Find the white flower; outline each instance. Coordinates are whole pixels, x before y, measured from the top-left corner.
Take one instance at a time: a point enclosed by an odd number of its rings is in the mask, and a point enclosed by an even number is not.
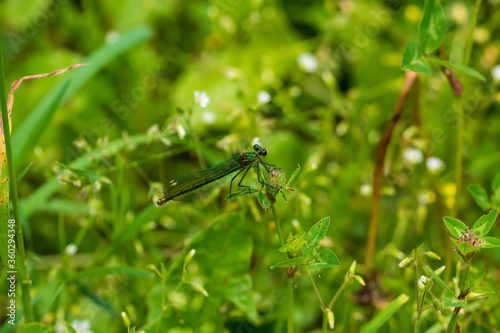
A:
[[[107,43],[112,44],[117,42],[120,36],[119,33],[115,30],[111,30],[107,32],[105,36],[105,39]]]
[[[427,284],[428,278],[426,276],[422,275],[418,281],[418,285],[419,289],[423,290],[424,288],[425,290],[425,285]]]
[[[184,139],[186,135],[186,131],[182,125],[178,123],[177,124],[176,129],[179,137],[182,141]]]
[[[306,72],[311,73],[315,72],[317,68],[317,59],[311,53],[307,52],[308,53],[303,53],[298,56],[298,63],[300,68]]]
[[[201,115],[202,121],[206,124],[214,124],[217,118],[213,111],[208,110],[204,110]]]
[[[67,245],[65,249],[66,253],[71,256],[73,255],[77,252],[78,248],[75,244],[71,243]]]
[[[444,163],[440,158],[436,157],[429,157],[426,162],[426,167],[427,165],[428,170],[434,173],[438,172],[444,168]]]
[[[260,137],[255,137],[252,141],[252,146],[257,145],[255,144],[261,145],[261,141]]]
[[[90,322],[86,320],[75,320],[71,322],[71,326],[79,333],[92,333],[94,332],[90,330]]]
[[[195,104],[201,106],[199,107],[205,108],[207,107],[210,101],[210,100],[206,92],[204,91],[195,91],[194,94],[194,102]]]
[[[492,76],[494,81],[496,82],[500,82],[500,65],[496,65],[498,66],[493,67],[491,71]]]
[[[372,192],[372,185],[370,184],[364,184],[360,186],[360,194],[363,196],[367,196],[371,194]]]
[[[423,158],[423,154],[422,153],[419,149],[413,148],[409,148],[404,152],[404,156],[405,160],[411,164],[416,164],[422,162]]]
[[[268,92],[264,91],[259,91],[257,95],[257,99],[259,104],[265,104],[270,102],[271,100],[271,96]]]

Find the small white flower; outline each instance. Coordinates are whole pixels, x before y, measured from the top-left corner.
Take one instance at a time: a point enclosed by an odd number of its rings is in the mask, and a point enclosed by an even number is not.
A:
[[[181,124],[177,124],[176,129],[179,137],[182,141],[184,139],[186,135],[186,131],[182,125]]]
[[[423,158],[423,154],[422,153],[419,149],[415,148],[409,148],[404,152],[404,156],[405,160],[411,164],[416,164],[422,162]]]
[[[86,320],[75,320],[71,322],[71,326],[79,333],[92,333],[94,332],[90,330],[90,322]]]
[[[214,124],[217,118],[213,111],[208,110],[204,110],[201,115],[202,121],[206,124]]]
[[[422,275],[418,281],[418,285],[419,289],[423,290],[424,288],[425,290],[425,286],[428,280],[428,278],[426,276]]]
[[[210,100],[206,92],[204,91],[195,91],[194,94],[194,102],[195,104],[201,106],[199,107],[205,108],[207,107],[210,101]]]
[[[259,91],[257,95],[257,99],[259,104],[265,104],[270,102],[271,100],[271,95],[266,91]]]
[[[429,157],[426,161],[426,165],[429,171],[430,171],[434,173],[441,171],[444,167],[444,163],[440,158],[436,157]]]
[[[370,184],[364,184],[360,186],[360,194],[363,196],[369,196],[372,192],[372,185]]]
[[[308,73],[312,73],[316,71],[317,67],[317,60],[314,55],[310,54],[312,53],[306,52],[308,53],[303,53],[298,56],[298,61],[299,67],[303,70]]]
[[[498,66],[493,67],[491,71],[492,76],[494,81],[496,82],[500,82],[500,65],[496,65]]]
[[[117,42],[120,36],[119,33],[115,30],[111,30],[107,32],[105,36],[105,39],[107,43],[112,44]]]
[[[77,252],[78,248],[75,244],[71,243],[67,245],[65,249],[66,253],[70,256],[74,255]]]
[[[257,145],[255,144],[261,145],[261,141],[260,137],[255,137],[252,141],[252,146]]]

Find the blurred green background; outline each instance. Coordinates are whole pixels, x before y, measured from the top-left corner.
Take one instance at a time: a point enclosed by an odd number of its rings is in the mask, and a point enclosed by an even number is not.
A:
[[[23,83],[16,92],[12,120],[13,147],[17,172],[34,162],[19,186],[36,319],[50,326],[81,320],[94,332],[122,332],[126,329],[119,315],[124,310],[134,326],[153,333],[161,308],[161,279],[146,271],[149,265],[172,267],[167,292],[172,298],[160,332],[284,332],[286,319],[285,272],[268,268],[283,259],[271,214],[260,207],[254,195],[227,202],[228,186],[191,203],[171,202],[160,208],[154,206],[163,184],[176,177],[207,167],[235,154],[252,150],[252,142],[261,142],[268,152],[265,161],[281,167],[289,177],[299,163],[302,170],[286,203],[278,200],[277,209],[285,233],[307,230],[325,215],[333,218],[325,245],[335,251],[343,266],[314,273],[325,302],[335,295],[351,262],[357,260],[359,275],[363,274],[374,165],[378,142],[391,116],[405,73],[399,68],[406,41],[415,39],[424,1],[298,1],[256,0],[176,1],[17,0],[0,2],[0,12],[6,81],[10,83],[23,76],[49,72],[77,63],[91,63],[63,74]],[[433,77],[420,75],[419,93],[412,92],[387,154],[375,265],[379,293],[366,306],[352,289],[334,309],[337,332],[356,332],[393,298],[404,292],[412,299],[383,326],[387,332],[410,332],[413,298],[412,273],[397,267],[398,262],[420,244],[444,257],[451,245],[441,219],[453,207],[457,119],[453,109],[454,97],[445,76],[435,69]],[[487,84],[457,73],[464,85],[464,185],[480,184],[489,190],[494,176],[500,171],[499,106],[500,2],[492,0],[481,3],[470,66],[487,77]],[[470,1],[443,2],[447,29],[444,45],[451,60],[461,63],[474,2]],[[322,313],[309,281],[299,273],[295,280],[295,326],[298,333],[320,330]],[[487,332],[483,322],[494,328],[499,322],[498,297],[481,301],[477,315],[469,319],[470,332]],[[197,250],[188,274],[207,288],[208,298],[185,285],[172,294],[182,272],[183,258],[192,247]],[[478,253],[477,269],[488,268],[490,288],[498,287],[500,251]],[[470,226],[483,212],[464,189],[455,215]],[[194,103],[194,91],[205,91],[211,101],[206,108]],[[430,313],[422,324],[425,329],[438,320]],[[500,231],[494,227],[491,236],[500,237]],[[429,262],[434,269],[445,263]],[[78,172],[63,171],[69,165]],[[454,277],[454,264],[447,268]]]

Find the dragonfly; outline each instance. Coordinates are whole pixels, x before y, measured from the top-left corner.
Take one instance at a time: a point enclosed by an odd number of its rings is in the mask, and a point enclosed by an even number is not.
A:
[[[233,181],[243,172],[243,174],[238,184],[239,187],[246,188],[251,192],[250,186],[240,184],[252,167],[257,167],[257,178],[259,183],[275,188],[275,186],[266,183],[260,179],[260,168],[262,165],[269,174],[270,172],[268,167],[275,167],[273,165],[263,162],[261,158],[267,155],[267,151],[256,143],[253,147],[255,152],[245,152],[239,155],[235,155],[212,166],[206,169],[199,171],[174,179],[164,187],[163,196],[157,201],[157,205],[161,206],[170,201],[190,201],[208,195],[223,184],[231,173],[237,172],[235,176],[231,179],[230,188],[230,195]]]

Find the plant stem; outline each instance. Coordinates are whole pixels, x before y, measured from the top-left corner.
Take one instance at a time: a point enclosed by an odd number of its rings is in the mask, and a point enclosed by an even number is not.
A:
[[[280,223],[277,214],[276,209],[274,204],[272,204],[271,207],[274,220],[278,235],[280,243],[280,246],[282,246],[285,244]]]
[[[33,312],[31,307],[30,290],[30,284],[26,262],[26,254],[23,235],[22,223],[19,211],[19,204],[13,156],[12,152],[10,126],[6,95],[6,91],[4,75],[3,54],[1,43],[0,44],[0,106],[2,113],[3,132],[4,136],[6,157],[10,187],[10,196],[12,203],[14,220],[15,218],[16,236],[17,244],[19,249],[18,253],[20,258],[17,260],[25,267],[18,271],[23,271],[21,278],[21,284],[23,304],[26,321],[28,323],[33,321]],[[8,201],[4,204],[8,205]],[[0,35],[0,41],[2,36]]]
[[[405,79],[396,103],[393,118],[387,126],[383,134],[378,147],[373,180],[373,192],[370,215],[368,236],[367,240],[365,256],[365,266],[368,277],[371,278],[372,273],[373,260],[378,232],[379,216],[380,212],[381,190],[383,178],[384,162],[388,147],[391,140],[392,134],[393,131],[400,119],[403,111],[405,102],[410,91],[419,74],[412,71],[405,71]]]
[[[321,298],[320,294],[314,281],[311,275],[310,271],[306,270],[308,271],[306,271],[309,278],[317,296],[320,303],[320,306],[323,312],[326,312],[326,308]]]
[[[417,318],[416,320],[414,332],[417,333],[419,332],[420,326],[421,306],[420,307],[419,297],[418,278],[418,256],[416,256],[414,264],[415,284],[416,299],[417,307]]]
[[[465,52],[462,65],[463,64],[464,66],[468,66],[472,52],[473,38],[474,31],[477,23],[477,18],[479,10],[482,0],[476,0],[474,9],[471,21],[469,34],[467,39]]]
[[[294,324],[293,315],[294,315],[293,310],[293,278],[289,278],[288,281],[288,314],[287,329],[287,333],[293,333],[294,328]]]
[[[345,279],[343,283],[337,291],[336,293],[328,305],[328,309],[332,309],[335,303],[340,295],[347,287],[351,280],[347,280]]]
[[[467,287],[466,282],[467,277],[470,267],[470,261],[465,261],[465,267],[463,277],[460,283],[460,293],[458,297],[459,301],[465,299],[469,291]],[[460,311],[462,307],[455,307],[451,318],[448,324],[447,331],[447,333],[452,333],[455,331],[455,327],[457,323],[457,318]]]
[[[422,312],[423,305],[425,298],[426,292],[426,288],[423,293],[422,298],[419,303],[418,297],[417,300],[417,307],[418,309],[416,323],[414,332],[417,333],[420,331],[420,320]]]

